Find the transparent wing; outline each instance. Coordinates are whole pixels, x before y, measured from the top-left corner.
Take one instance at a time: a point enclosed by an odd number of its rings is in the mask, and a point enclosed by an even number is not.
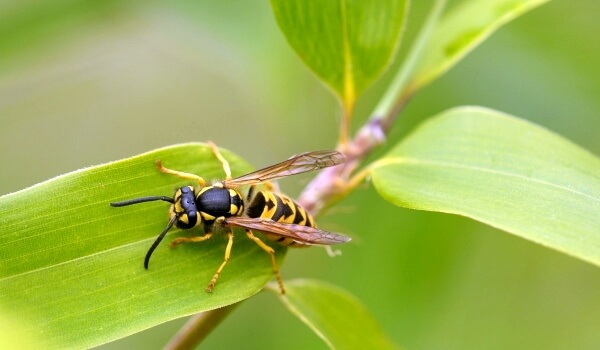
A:
[[[224,187],[229,188],[245,185],[251,185],[279,178],[297,174],[337,165],[345,162],[346,158],[342,153],[335,151],[315,151],[293,156],[285,161],[250,173],[230,180],[222,181]]]
[[[272,220],[258,218],[236,217],[230,217],[225,220],[226,225],[256,230],[278,235],[284,237],[290,238],[294,240],[305,244],[320,245],[333,245],[347,242],[352,239],[340,234],[324,231],[316,228],[301,225],[276,222]]]

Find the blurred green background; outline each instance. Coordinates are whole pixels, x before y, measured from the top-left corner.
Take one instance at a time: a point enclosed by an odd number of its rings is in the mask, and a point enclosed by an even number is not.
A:
[[[340,111],[334,98],[300,62],[279,32],[267,1],[85,1],[77,0],[31,1],[3,0],[0,4],[0,158],[3,164],[0,180],[0,194],[12,192],[63,173],[180,142],[212,140],[242,156],[258,167],[274,163],[301,151],[334,148]],[[395,342],[409,349],[576,349],[600,348],[600,269],[478,223],[461,217],[402,209],[386,203],[367,184],[319,218],[320,227],[352,235],[353,242],[343,247],[343,257],[329,258],[322,249],[290,250],[282,270],[283,279],[301,277],[325,279],[350,291],[363,301]],[[600,154],[600,40],[600,3],[594,0],[554,1],[507,25],[445,76],[414,97],[391,134],[390,145],[399,140],[423,120],[450,107],[468,104],[482,105],[523,117],[557,132],[594,153]],[[265,293],[245,301],[203,344],[206,348],[325,349],[325,345],[282,307],[272,295]],[[177,320],[101,347],[107,350],[128,347],[161,348],[186,320]],[[360,100],[355,126],[365,119],[389,80],[389,74]],[[406,38],[413,38],[432,2],[417,0],[412,4]],[[283,190],[295,197],[310,176],[299,176],[281,181]],[[400,61],[408,47],[405,41],[399,53]]]

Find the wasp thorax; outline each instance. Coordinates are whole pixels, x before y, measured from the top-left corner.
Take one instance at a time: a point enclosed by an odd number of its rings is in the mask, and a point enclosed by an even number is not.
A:
[[[192,186],[186,186],[177,190],[174,196],[174,203],[171,209],[171,215],[176,215],[177,219],[176,226],[181,229],[189,229],[195,226],[199,223],[194,190]]]
[[[200,189],[196,197],[196,206],[203,219],[207,221],[211,221],[221,217],[229,217],[241,214],[243,211],[243,201],[241,196],[237,191],[216,186],[211,186]]]

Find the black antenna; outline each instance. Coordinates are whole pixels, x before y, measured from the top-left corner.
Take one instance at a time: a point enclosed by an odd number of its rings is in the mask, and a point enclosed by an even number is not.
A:
[[[160,200],[174,204],[174,200],[172,198],[164,196],[148,196],[150,197],[145,197],[128,200],[117,202],[110,203],[111,206],[115,207],[119,207],[131,205],[145,202],[156,201]]]
[[[151,256],[153,252],[160,243],[166,234],[172,227],[176,221],[177,221],[178,217],[177,215],[173,215],[165,229],[162,231],[151,246],[147,253],[145,257],[144,264],[145,269],[148,269],[149,261]]]
[[[132,205],[146,202],[155,201],[164,201],[173,204],[175,203],[174,199],[166,196],[150,196],[148,197],[144,197],[117,202],[110,203],[111,206],[116,207],[120,207]],[[144,261],[144,265],[145,269],[148,269],[149,261],[151,256],[153,252],[160,243],[166,234],[172,227],[178,219],[180,217],[177,215],[173,215],[166,227],[159,235],[154,242],[150,248],[147,253]]]

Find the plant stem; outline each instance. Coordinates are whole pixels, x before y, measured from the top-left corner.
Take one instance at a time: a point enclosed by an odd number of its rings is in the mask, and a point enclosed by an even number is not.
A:
[[[194,349],[215,327],[241,303],[236,303],[220,308],[200,313],[192,316],[184,326],[170,341],[165,347],[166,350],[181,350]]]

